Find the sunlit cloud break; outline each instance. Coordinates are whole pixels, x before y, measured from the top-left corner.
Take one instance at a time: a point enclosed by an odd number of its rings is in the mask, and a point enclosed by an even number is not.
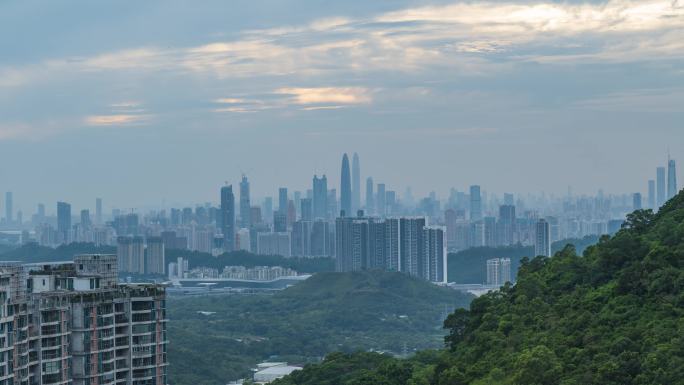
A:
[[[140,115],[118,114],[113,114],[111,115],[97,115],[89,116],[85,118],[85,124],[93,126],[119,126],[124,125],[143,124],[149,119],[149,115]]]
[[[368,89],[360,87],[350,87],[346,88],[332,87],[322,87],[318,88],[282,88],[275,91],[276,94],[291,95],[293,103],[302,105],[319,104],[363,104],[370,103],[372,99]]]

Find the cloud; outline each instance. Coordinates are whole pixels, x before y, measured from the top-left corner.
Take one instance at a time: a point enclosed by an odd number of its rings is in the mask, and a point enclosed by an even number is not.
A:
[[[237,39],[176,48],[148,46],[120,50],[87,57],[74,57],[45,61],[40,65],[23,68],[0,68],[0,86],[23,84],[29,79],[49,71],[91,72],[96,71],[151,71],[181,75],[205,75],[224,79],[275,76],[336,76],[384,71],[417,72],[447,67],[462,76],[498,71],[502,63],[535,60],[549,64],[564,62],[661,60],[684,55],[681,48],[684,37],[684,6],[673,0],[612,0],[605,3],[507,2],[464,3],[403,9],[364,18],[325,17],[302,25],[243,31]]]
[[[121,126],[126,125],[141,124],[146,122],[150,117],[146,115],[137,115],[115,114],[111,115],[97,115],[87,116],[85,119],[85,124],[93,126]]]
[[[572,108],[587,110],[614,112],[640,112],[663,113],[682,112],[682,100],[684,100],[684,89],[642,89],[616,93],[611,93],[602,96],[580,101],[573,104]]]
[[[292,95],[292,103],[303,105],[316,104],[363,104],[370,103],[372,99],[369,92],[366,88],[356,87],[341,88],[339,87],[322,87],[318,88],[282,88],[275,91],[276,94]]]

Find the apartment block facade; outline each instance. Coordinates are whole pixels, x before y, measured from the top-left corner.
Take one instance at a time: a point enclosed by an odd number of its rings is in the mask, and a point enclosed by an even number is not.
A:
[[[115,255],[78,255],[72,263],[32,264],[0,263],[0,385],[166,385],[166,345],[165,290],[163,286],[151,284],[117,284],[117,259]]]

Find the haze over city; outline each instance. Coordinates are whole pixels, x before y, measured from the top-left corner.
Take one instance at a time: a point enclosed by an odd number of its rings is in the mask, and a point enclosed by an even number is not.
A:
[[[569,185],[577,193],[646,191],[645,180],[653,178],[654,167],[684,156],[682,132],[684,88],[682,6],[678,1],[614,1],[604,2],[548,2],[460,3],[437,1],[329,2],[325,1],[205,2],[201,8],[186,2],[69,2],[69,8],[54,2],[21,1],[2,4],[0,18],[0,190],[15,192],[15,207],[32,214],[37,202],[70,201],[75,207],[91,207],[95,195],[103,198],[108,208],[155,207],[217,201],[216,188],[226,181],[236,184],[243,172],[249,176],[255,198],[274,195],[278,186],[305,191],[313,174],[328,174],[332,187],[338,187],[340,154],[358,152],[363,159],[363,178],[369,175],[402,193],[408,185],[418,197],[435,190],[444,199],[452,186],[462,190],[475,183],[492,192],[565,194]]]

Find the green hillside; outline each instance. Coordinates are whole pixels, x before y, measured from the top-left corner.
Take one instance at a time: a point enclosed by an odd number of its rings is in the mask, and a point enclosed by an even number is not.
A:
[[[477,247],[468,249],[454,253],[449,253],[448,258],[448,276],[449,282],[453,282],[461,284],[468,283],[481,284],[486,282],[486,260],[493,258],[510,258],[512,276],[515,277],[520,265],[521,260],[526,257],[532,257],[534,253],[534,246],[523,246],[519,244],[518,245],[495,247]],[[582,238],[576,238],[566,239],[552,243],[552,252],[555,253],[563,249],[566,245],[571,244],[575,247],[578,253],[582,254],[586,248],[597,243],[599,238],[596,234]]]
[[[327,354],[337,351],[348,352],[373,349],[400,353],[405,349],[440,348],[445,334],[440,325],[446,313],[468,305],[472,297],[397,273],[373,272],[352,273],[319,273],[307,280],[272,296],[217,296],[168,299],[169,339],[173,342],[169,345],[170,379],[173,385],[198,384],[224,384],[229,380],[249,375],[249,369],[255,364],[272,356],[295,363],[315,362]],[[210,316],[200,315],[198,311],[216,312]]]
[[[338,354],[329,356],[322,364],[310,366],[280,381],[277,385],[368,384],[505,385],[577,385],[594,384],[609,385],[684,384],[684,191],[655,214],[649,211],[637,211],[629,216],[624,228],[614,238],[605,237],[581,256],[576,255],[574,248],[567,247],[552,258],[539,257],[532,260],[523,259],[516,286],[475,299],[468,310],[456,310],[444,323],[450,334],[446,339],[447,349],[439,352],[425,352],[409,360],[397,360],[372,354],[364,356]]]

